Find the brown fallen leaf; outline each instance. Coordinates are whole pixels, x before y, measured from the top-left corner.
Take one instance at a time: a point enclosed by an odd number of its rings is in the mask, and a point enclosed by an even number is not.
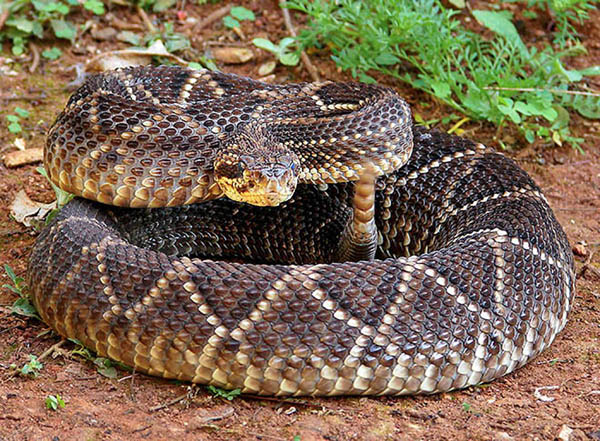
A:
[[[269,75],[275,70],[277,62],[273,60],[264,63],[259,67],[258,72],[259,76],[263,77]]]
[[[43,160],[43,148],[29,148],[31,149],[19,150],[11,152],[4,155],[4,162],[5,166],[11,168],[29,164],[39,162]]]
[[[212,49],[212,54],[215,59],[223,63],[230,64],[238,64],[245,63],[251,60],[254,56],[251,50],[246,48],[232,47],[220,47]]]
[[[101,72],[118,68],[123,67],[149,64],[154,56],[158,56],[168,58],[179,64],[186,66],[188,62],[168,52],[161,40],[156,40],[151,46],[145,49],[127,49],[107,52],[99,54],[88,61],[85,66],[85,72]]]
[[[34,225],[38,225],[43,222],[49,212],[58,207],[56,201],[49,204],[46,204],[34,201],[29,198],[24,190],[20,190],[16,195],[11,207],[11,215],[16,221],[23,224],[28,227]]]

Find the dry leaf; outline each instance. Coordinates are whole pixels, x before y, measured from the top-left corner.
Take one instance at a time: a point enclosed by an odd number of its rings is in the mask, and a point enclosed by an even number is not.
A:
[[[15,147],[22,151],[26,149],[25,141],[24,138],[16,138],[13,144],[14,144]]]
[[[230,47],[221,47],[212,49],[212,54],[215,59],[221,62],[228,64],[238,64],[245,63],[251,60],[254,56],[251,50],[246,48]]]
[[[28,197],[24,190],[20,190],[16,195],[11,207],[11,214],[16,221],[21,223],[28,227],[32,226],[32,224],[38,224],[44,221],[48,213],[57,207],[56,201],[49,204],[40,203],[32,200]]]
[[[42,161],[43,157],[43,148],[30,148],[32,149],[20,150],[11,152],[4,155],[4,162],[5,166],[10,168]]]
[[[259,76],[263,77],[270,74],[275,70],[277,62],[273,60],[264,63],[259,67],[258,72]]]
[[[153,56],[158,56],[168,58],[182,65],[188,65],[186,61],[168,52],[161,40],[156,40],[151,46],[145,49],[129,49],[106,52],[98,55],[93,58],[86,63],[85,68],[85,72],[101,72],[118,68],[139,65],[146,65],[150,63]]]

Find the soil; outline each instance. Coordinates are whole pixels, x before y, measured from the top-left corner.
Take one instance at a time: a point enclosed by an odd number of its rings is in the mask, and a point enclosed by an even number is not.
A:
[[[498,147],[500,139],[513,149],[506,152],[536,179],[567,233],[576,255],[577,295],[567,326],[549,350],[520,370],[490,384],[432,396],[282,400],[239,396],[231,400],[214,396],[204,388],[153,378],[119,369],[114,379],[100,375],[93,363],[73,353],[76,345],[67,341],[51,352],[47,350],[62,340],[42,322],[9,313],[17,295],[5,289],[0,291],[0,440],[209,440],[460,440],[464,439],[483,440],[600,440],[600,123],[573,116],[575,135],[584,138],[584,155],[567,146],[526,145],[513,129],[497,130],[485,124],[471,123],[463,124],[464,135]],[[14,76],[4,74],[0,79],[0,155],[12,151],[15,135],[8,133],[4,118],[18,106],[28,109],[32,116],[22,121],[27,148],[42,147],[47,129],[71,93],[63,87],[76,76],[69,66],[86,61],[92,51],[109,51],[127,46],[114,40],[98,41],[86,32],[75,47],[52,41],[44,41],[42,46],[59,45],[65,54],[57,61],[42,60],[33,73],[27,71],[32,62],[27,55],[10,64],[7,43],[0,55],[0,67],[15,71]],[[45,179],[34,170],[39,164],[8,169],[0,162],[0,265],[9,264],[20,277],[25,275],[28,256],[37,233],[10,218],[10,204],[19,190],[25,190],[31,199],[50,203],[55,197]],[[241,65],[220,65],[223,70],[258,77],[258,67],[273,57],[250,44],[253,37],[268,37],[275,42],[288,34],[276,1],[256,0],[240,2],[257,13],[257,21],[242,23],[243,39],[223,26],[219,20],[194,33],[193,46],[200,53],[216,45],[248,47],[254,54],[254,60]],[[577,68],[600,64],[600,12],[594,9],[588,22],[578,30],[589,54],[569,60],[568,67]],[[377,77],[397,88],[426,120],[450,114],[451,110],[402,84]],[[137,11],[112,4],[110,14],[99,18],[86,13],[73,19],[79,23],[90,20],[101,30],[118,22],[144,28]],[[524,37],[531,42],[548,40],[549,18],[542,13],[540,18],[524,22]],[[323,78],[338,80],[351,78],[337,70],[325,51],[309,54]],[[311,80],[303,66],[289,68],[279,65],[271,78],[278,82]],[[32,354],[38,356],[48,352],[37,378],[15,374],[13,366],[22,367]],[[223,5],[184,3],[183,9],[189,18],[200,20]],[[178,20],[176,8],[158,17],[175,25],[175,30],[192,34],[192,27]],[[66,406],[55,411],[45,408],[45,397],[58,394],[64,399]],[[598,77],[588,84],[597,91],[600,87]],[[0,284],[10,283],[2,271]]]

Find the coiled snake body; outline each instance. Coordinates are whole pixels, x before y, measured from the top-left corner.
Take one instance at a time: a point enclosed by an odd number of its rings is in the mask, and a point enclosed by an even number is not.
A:
[[[155,206],[212,199],[224,193],[206,163],[222,140],[261,119],[274,138],[270,152],[294,145],[316,146],[285,161],[301,164],[297,186],[279,206],[259,207],[221,199],[194,205],[154,209],[131,209],[107,206],[76,197],[38,237],[29,265],[28,279],[39,314],[61,335],[76,338],[99,353],[151,374],[267,395],[413,394],[446,391],[492,380],[518,368],[545,349],[565,325],[574,292],[573,260],[568,241],[536,184],[510,160],[478,143],[414,126],[412,136],[402,135],[411,124],[392,106],[369,97],[384,90],[368,86],[297,85],[271,86],[225,74],[198,73],[178,68],[142,68],[96,77],[74,95],[50,134],[45,163],[53,180],[70,191],[114,205]],[[374,260],[336,262],[356,209],[355,183],[323,184],[356,179],[367,156],[378,174],[375,197],[376,255]],[[212,115],[208,101],[232,98],[226,105],[252,97],[252,104],[220,109],[227,115]],[[273,107],[281,97],[293,97],[286,111],[273,114]],[[393,121],[363,111],[366,105],[395,116]],[[153,115],[170,123],[151,133]],[[409,163],[397,169],[408,155],[412,138],[415,144]],[[157,150],[139,148],[144,141],[157,143]],[[163,96],[175,97],[169,106],[161,107]],[[195,95],[204,97],[201,106],[193,106]],[[368,138],[366,150],[357,141]],[[90,157],[100,168],[89,167]]]

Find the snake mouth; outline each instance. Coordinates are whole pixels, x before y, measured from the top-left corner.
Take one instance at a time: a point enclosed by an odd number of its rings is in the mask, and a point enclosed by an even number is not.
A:
[[[236,178],[232,178],[224,176],[217,176],[216,179],[225,196],[233,200],[259,206],[277,206],[291,198],[295,191],[297,184],[297,177],[292,169],[279,166],[264,167],[259,170],[245,170],[241,176]]]

